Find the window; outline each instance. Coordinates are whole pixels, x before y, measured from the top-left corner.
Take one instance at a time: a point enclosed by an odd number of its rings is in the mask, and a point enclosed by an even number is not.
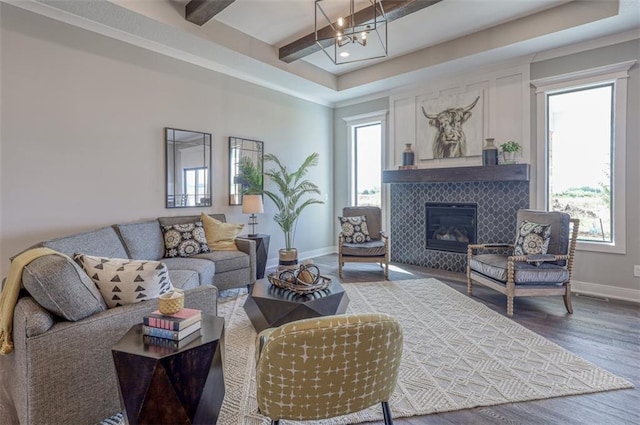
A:
[[[184,192],[186,195],[185,206],[194,206],[199,205],[207,200],[203,198],[207,192],[206,187],[208,179],[207,174],[207,167],[200,167],[196,168],[184,168]]]
[[[348,125],[349,136],[348,159],[348,169],[349,205],[354,206],[377,206],[382,208],[385,203],[385,192],[382,182],[382,171],[385,160],[384,156],[385,148],[385,136],[386,132],[385,125],[387,110],[353,117],[344,118]]]
[[[574,218],[580,219],[580,229],[578,239],[578,249],[607,252],[625,253],[624,221],[625,217],[625,162],[626,98],[628,70],[636,61],[631,61],[570,74],[533,81],[533,85],[537,87],[538,145],[537,157],[538,171],[536,200],[538,208],[567,212]]]
[[[353,183],[354,187],[355,199],[352,205],[359,206],[376,206],[381,207],[381,182],[382,146],[381,123],[354,126],[354,173],[355,177]]]
[[[578,239],[583,240],[611,243],[613,239],[612,230],[612,221],[611,177],[612,173],[611,154],[613,146],[612,104],[614,83],[607,83],[602,85],[551,92],[547,94],[548,127],[547,129],[548,139],[547,157],[548,169],[547,189],[547,210],[570,212],[572,217],[580,219],[580,229]]]

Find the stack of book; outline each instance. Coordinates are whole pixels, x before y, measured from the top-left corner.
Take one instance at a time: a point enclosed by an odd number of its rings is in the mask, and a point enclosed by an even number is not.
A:
[[[201,310],[185,308],[176,313],[171,315],[163,315],[157,310],[143,317],[143,341],[145,345],[170,348],[176,350],[185,346],[199,337],[201,328],[202,314]]]

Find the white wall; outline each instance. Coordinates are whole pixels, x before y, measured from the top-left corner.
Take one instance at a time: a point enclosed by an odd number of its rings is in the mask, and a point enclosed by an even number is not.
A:
[[[390,169],[402,164],[402,153],[406,143],[411,143],[416,153],[416,165],[420,168],[434,168],[482,165],[481,150],[486,138],[494,138],[496,147],[509,140],[515,140],[524,147],[518,158],[520,162],[530,163],[529,118],[529,65],[519,65],[511,68],[491,69],[477,69],[468,74],[432,80],[423,86],[401,93],[393,94],[389,99],[390,119],[390,141],[394,144],[393,157],[389,159]],[[463,127],[467,136],[467,150],[471,151],[472,144],[476,146],[476,155],[468,152],[466,157],[441,159],[422,159],[421,153],[430,153],[432,148],[432,138],[426,136],[424,130],[429,127],[428,120],[424,117],[421,107],[431,101],[442,99],[447,100],[470,94],[470,99],[482,96],[470,113],[482,118],[480,130],[474,138],[468,122]],[[468,103],[453,103],[442,108],[453,106],[460,107],[472,104]],[[436,113],[443,109],[436,109],[427,113]]]
[[[199,213],[201,209],[165,209],[164,126],[211,133],[213,144],[213,207],[206,212],[226,213],[229,221],[247,223],[240,206],[228,206],[228,136],[235,136],[265,141],[265,151],[279,156],[282,161],[296,167],[303,158],[313,151],[320,153],[320,165],[311,170],[308,177],[318,184],[328,200],[328,204],[311,206],[300,219],[296,244],[301,254],[321,252],[333,244],[333,205],[326,194],[331,193],[333,177],[332,113],[330,109],[185,63],[24,11],[1,3],[1,51],[2,123],[0,145],[0,260],[0,276],[6,275],[10,257],[37,241],[112,224],[164,216]],[[259,217],[258,232],[271,234],[270,258],[277,257],[277,249],[284,246],[282,234],[273,220],[274,205],[266,199],[265,214]]]

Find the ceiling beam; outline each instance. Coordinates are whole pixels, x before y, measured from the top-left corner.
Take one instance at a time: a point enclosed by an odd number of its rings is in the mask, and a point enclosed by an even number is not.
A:
[[[284,46],[279,49],[279,59],[287,63],[300,59],[321,50],[321,48],[316,42],[315,31],[292,42]],[[440,2],[442,0],[385,0],[381,1],[388,23]],[[356,25],[360,25],[368,23],[373,15],[374,6],[370,6],[355,13],[354,19]],[[333,37],[333,30],[329,24],[318,31],[320,37],[324,39]],[[323,46],[327,47],[333,44],[332,40],[323,40]],[[338,24],[332,23],[335,27]]]
[[[185,7],[185,19],[197,25],[201,26],[234,2],[236,0],[191,0]]]

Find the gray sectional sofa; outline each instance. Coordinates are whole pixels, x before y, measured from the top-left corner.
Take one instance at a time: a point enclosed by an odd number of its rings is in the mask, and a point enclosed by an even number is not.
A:
[[[25,268],[22,277],[24,287],[15,309],[13,328],[14,352],[0,358],[0,423],[43,424],[92,424],[121,411],[111,348],[130,327],[141,322],[143,316],[158,308],[155,299],[108,309],[90,279],[78,265],[54,254],[36,259]],[[160,224],[180,224],[195,221],[199,216],[160,217],[143,222],[120,224],[66,237],[42,242],[36,245],[47,247],[72,257],[76,253],[105,257],[145,260],[160,260],[166,264],[174,287],[185,289],[185,306],[199,309],[208,314],[217,314],[217,290],[245,286],[255,282],[256,270],[255,241],[239,238],[235,241],[240,251],[217,251],[186,258],[164,258],[164,241]],[[224,214],[212,214],[214,218],[225,222]]]

